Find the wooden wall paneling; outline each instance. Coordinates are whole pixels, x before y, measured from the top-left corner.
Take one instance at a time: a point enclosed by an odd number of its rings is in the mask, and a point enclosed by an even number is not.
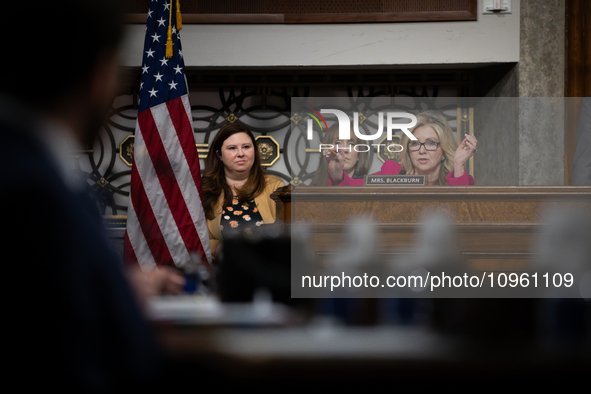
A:
[[[272,197],[278,201],[282,198],[283,212],[278,212],[278,217],[288,215],[292,221],[310,223],[312,238],[311,247],[318,263],[326,264],[337,256],[338,250],[344,245],[350,217],[368,213],[376,223],[377,242],[375,250],[381,260],[394,262],[408,258],[418,252],[417,235],[430,210],[447,213],[452,221],[457,236],[459,259],[467,270],[473,270],[499,273],[524,271],[532,265],[536,257],[536,243],[543,226],[545,210],[565,208],[576,208],[591,213],[591,186],[511,187],[478,186],[466,187],[302,187],[286,188]]]
[[[476,21],[476,13],[473,13],[469,10],[461,10],[459,11],[443,11],[421,12],[388,12],[366,13],[347,13],[343,14],[339,13],[299,14],[288,14],[284,15],[284,23],[357,23],[380,22],[428,22],[451,21]]]
[[[525,226],[516,225],[498,226],[484,225],[479,231],[475,231],[474,226],[456,225],[454,229],[458,236],[457,248],[460,252],[458,259],[467,271],[488,272],[499,272],[522,271],[532,267],[535,257],[535,243],[540,225]],[[406,226],[384,225],[378,226],[375,252],[380,262],[394,264],[411,259],[418,253],[417,237],[419,226]],[[325,225],[312,226],[313,242],[313,247],[316,263],[325,266],[334,261],[338,261],[338,252],[345,246],[347,225],[332,226],[333,232],[327,232]]]
[[[565,185],[572,185],[573,158],[576,146],[576,138],[578,119],[582,102],[576,99],[591,95],[591,4],[585,0],[566,0],[566,54],[565,97],[574,99],[567,99],[565,105]]]
[[[349,1],[315,0],[251,0],[247,2],[236,0],[216,1],[206,0],[182,1],[180,6],[183,16],[183,23],[256,23],[260,24],[271,23],[364,23],[371,22],[462,21],[477,21],[477,0],[428,0],[406,1],[391,0]],[[122,2],[128,23],[145,23],[147,6],[146,1],[126,0]]]
[[[584,21],[582,34],[584,38],[583,52],[583,67],[582,65],[584,79],[582,96],[586,96],[591,95],[591,5],[588,1],[584,1]]]

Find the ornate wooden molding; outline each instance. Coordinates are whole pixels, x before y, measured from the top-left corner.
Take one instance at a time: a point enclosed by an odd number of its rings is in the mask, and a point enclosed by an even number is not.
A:
[[[291,193],[291,199],[297,201],[320,201],[325,199],[332,201],[355,200],[371,201],[388,200],[405,201],[418,199],[423,200],[459,200],[466,201],[476,199],[499,200],[514,200],[518,201],[531,200],[586,200],[591,207],[591,186],[435,186],[431,187],[421,186],[333,186],[327,187],[301,186],[293,189]]]
[[[340,2],[321,0],[276,0],[271,2],[266,0],[251,0],[247,2],[235,0],[216,2],[205,0],[181,1],[181,8],[184,24],[214,24],[251,23],[255,24],[282,23],[288,24],[305,23],[336,23],[413,22],[464,21],[477,21],[477,0],[435,0],[409,1],[386,0],[344,1]],[[125,8],[128,23],[146,23],[147,2],[135,0],[126,0]]]

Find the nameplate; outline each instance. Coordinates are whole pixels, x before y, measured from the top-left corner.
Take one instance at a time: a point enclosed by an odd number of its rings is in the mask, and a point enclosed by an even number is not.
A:
[[[425,175],[367,175],[364,179],[364,185],[391,185],[410,186],[425,185]]]

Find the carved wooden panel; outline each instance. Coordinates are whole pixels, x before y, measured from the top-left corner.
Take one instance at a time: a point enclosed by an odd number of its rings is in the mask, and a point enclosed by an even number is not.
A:
[[[317,167],[319,157],[318,152],[306,153],[307,165],[302,165],[285,153],[283,148],[294,143],[290,133],[291,98],[320,97],[324,95],[355,98],[374,97],[399,97],[412,109],[426,108],[450,111],[450,124],[455,128],[456,106],[448,107],[450,97],[469,96],[472,89],[472,73],[468,70],[328,70],[253,70],[187,69],[187,76],[191,97],[193,120],[198,152],[203,159],[207,153],[209,143],[220,128],[231,122],[244,123],[254,134],[267,142],[273,142],[274,154],[268,158],[266,173],[278,176],[286,182],[292,182],[294,176],[309,183]],[[113,104],[111,113],[99,138],[78,155],[78,163],[82,171],[86,173],[89,185],[96,192],[103,215],[107,217],[109,225],[121,227],[125,224],[132,157],[139,84],[141,69],[125,69],[124,88]],[[377,170],[381,164],[376,155],[374,159]]]
[[[527,187],[523,186],[503,187],[472,186],[466,187],[301,187],[286,187],[276,192],[273,198],[282,203],[278,217],[294,222],[309,223],[312,236],[310,246],[318,263],[322,264],[328,262],[345,240],[350,218],[369,213],[375,223],[377,236],[375,250],[381,258],[397,261],[418,252],[417,235],[422,225],[433,211],[447,214],[457,235],[457,247],[462,262],[467,271],[506,272],[517,272],[527,270],[536,259],[536,243],[544,225],[546,211],[564,208],[577,208],[582,213],[591,213],[591,187],[584,186],[566,187]]]

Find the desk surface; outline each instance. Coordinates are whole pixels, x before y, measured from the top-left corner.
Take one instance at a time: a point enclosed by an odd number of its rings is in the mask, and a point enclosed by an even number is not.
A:
[[[177,358],[199,366],[207,365],[214,374],[237,380],[299,379],[339,379],[343,382],[364,378],[375,378],[422,379],[426,376],[444,378],[456,378],[467,373],[474,379],[493,375],[498,379],[511,378],[517,373],[524,376],[551,374],[571,379],[587,375],[591,362],[591,351],[576,347],[562,346],[553,348],[537,346],[534,342],[527,343],[512,341],[510,337],[489,338],[483,341],[470,341],[442,334],[423,326],[388,326],[354,327],[339,326],[328,320],[323,319],[301,324],[281,326],[265,324],[241,326],[236,319],[233,324],[213,325],[206,319],[202,322],[196,316],[193,324],[187,324],[185,315],[181,324],[158,324],[158,332],[165,347]],[[233,313],[240,313],[236,307]],[[229,310],[239,305],[229,306]]]

